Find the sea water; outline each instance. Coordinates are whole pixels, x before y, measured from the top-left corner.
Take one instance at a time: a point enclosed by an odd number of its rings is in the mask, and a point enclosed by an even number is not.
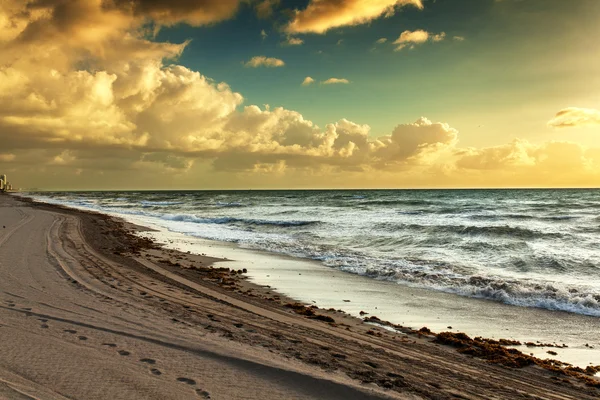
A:
[[[241,247],[315,260],[328,268],[409,287],[492,301],[517,306],[562,311],[600,318],[600,190],[549,190],[364,190],[292,191],[153,191],[89,192],[50,192],[28,193],[38,200],[131,217],[141,217],[166,231],[177,232],[187,236],[234,243]]]

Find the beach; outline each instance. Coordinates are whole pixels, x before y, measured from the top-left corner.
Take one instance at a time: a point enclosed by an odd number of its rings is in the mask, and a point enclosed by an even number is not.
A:
[[[514,398],[573,399],[597,398],[600,393],[591,374],[566,373],[531,362],[520,368],[461,353],[433,333],[419,327],[401,327],[373,318],[370,325],[347,313],[312,307],[247,278],[240,260],[229,262],[216,258],[207,248],[203,255],[161,247],[139,235],[145,229],[106,215],[32,202],[6,195],[0,197],[0,295],[0,399],[53,399],[167,399],[200,398],[223,399],[436,399],[465,398],[469,399]]]

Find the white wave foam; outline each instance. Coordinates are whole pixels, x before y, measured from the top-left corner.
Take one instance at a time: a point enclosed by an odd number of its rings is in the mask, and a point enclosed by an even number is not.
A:
[[[593,271],[600,252],[591,247],[588,251],[581,246],[591,246],[598,241],[595,235],[573,232],[575,251],[566,244],[563,233],[574,222],[574,218],[537,218],[532,221],[518,221],[508,226],[498,226],[482,221],[474,221],[468,211],[440,217],[409,208],[404,211],[382,205],[377,211],[318,205],[309,205],[299,202],[273,208],[263,207],[269,200],[256,205],[237,206],[247,202],[202,200],[203,208],[192,198],[186,201],[156,200],[125,199],[126,204],[115,204],[112,199],[86,198],[62,194],[58,196],[37,196],[42,201],[149,220],[165,229],[207,239],[235,242],[245,247],[318,260],[331,267],[377,279],[385,279],[413,286],[471,297],[487,299],[513,305],[564,311],[600,317],[600,282],[587,272],[577,277],[577,266],[583,271]],[[493,246],[480,246],[477,251],[468,251],[466,244],[482,238],[483,232]],[[538,259],[547,260],[539,263],[544,270],[510,269],[511,264],[522,261],[529,268]],[[159,209],[151,210],[151,206],[173,207],[171,213],[161,213]],[[457,236],[453,233],[456,229],[470,233]],[[515,211],[507,209],[505,213],[510,216]],[[293,214],[297,219],[288,219]]]

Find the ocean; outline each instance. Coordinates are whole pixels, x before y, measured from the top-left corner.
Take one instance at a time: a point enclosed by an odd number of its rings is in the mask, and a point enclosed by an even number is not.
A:
[[[270,191],[150,191],[88,192],[39,192],[26,194],[41,201],[132,217],[142,217],[162,229],[204,239],[236,243],[239,247],[316,260],[329,268],[408,286],[525,307],[539,308],[600,317],[600,190],[358,190]]]

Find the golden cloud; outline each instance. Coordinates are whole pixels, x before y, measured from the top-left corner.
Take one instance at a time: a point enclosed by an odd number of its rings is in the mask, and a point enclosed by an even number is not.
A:
[[[263,56],[254,56],[248,61],[243,64],[247,67],[255,68],[262,67],[281,67],[285,66],[285,62],[283,60],[275,58]]]
[[[546,187],[583,186],[594,185],[599,178],[598,170],[600,166],[600,149],[587,149],[577,143],[561,141],[554,141],[538,144],[534,144],[524,140],[514,140],[513,142],[500,146],[477,149],[464,149],[457,151],[457,157],[456,166],[467,175],[486,173],[488,177],[489,184],[500,185],[509,183],[516,186]]]
[[[548,126],[555,128],[562,128],[586,126],[596,125],[600,125],[600,110],[573,107],[569,107],[558,112],[553,119],[548,122]]]
[[[335,78],[333,77],[321,82],[321,84],[327,85],[336,84],[348,84],[350,83],[349,80],[348,80],[344,78]]]
[[[532,166],[536,164],[536,160],[533,155],[533,147],[529,142],[522,140],[514,140],[513,142],[500,146],[478,149],[463,149],[457,152],[459,158],[456,164],[459,168],[482,170],[507,169],[507,168]]]
[[[345,186],[353,182],[365,182],[371,185],[421,185],[448,182],[486,185],[507,180],[506,176],[519,176],[517,183],[533,185],[537,182],[573,182],[573,173],[598,180],[600,152],[565,142],[533,143],[517,141],[501,146],[478,149],[458,149],[458,131],[446,123],[421,118],[412,123],[399,125],[388,135],[370,138],[370,127],[344,119],[320,127],[297,112],[279,107],[272,109],[250,105],[240,108],[245,100],[225,83],[216,81],[174,62],[188,44],[161,43],[149,39],[145,26],[150,19],[165,25],[180,21],[194,24],[216,22],[234,13],[238,2],[172,2],[173,8],[160,1],[15,1],[0,2],[0,51],[0,168],[42,186],[50,177],[79,187],[113,185],[120,180],[130,189],[133,176],[137,185],[157,186],[157,175],[186,182],[190,187],[205,183],[246,185],[262,176],[285,176],[282,185],[329,185],[329,175],[343,176]],[[570,108],[558,113],[550,126],[574,126],[598,123],[598,111]],[[396,7],[419,2],[371,2],[371,5]],[[255,62],[256,66],[284,62],[262,56]],[[331,78],[321,83],[350,83],[344,78]],[[308,7],[320,7],[329,1],[312,1]],[[343,12],[351,2],[339,0]],[[437,39],[429,33],[424,41]],[[235,182],[238,173],[245,177]],[[315,82],[308,76],[304,83]],[[236,172],[224,176],[221,171]],[[554,175],[562,181],[552,181]]]
[[[288,36],[284,42],[282,43],[283,45],[292,46],[302,45],[304,42],[304,40],[300,39],[300,38]]]
[[[430,163],[438,157],[442,151],[443,152],[454,147],[458,141],[458,131],[445,123],[434,123],[426,118],[422,117],[411,124],[402,124],[397,126],[393,131],[391,135],[379,137],[376,141],[377,145],[375,151],[378,162],[387,165],[401,163],[408,161],[416,163],[426,162]]]
[[[428,41],[437,42],[443,41],[447,35],[443,32],[436,34],[432,34],[426,31],[422,30],[418,30],[412,31],[406,30],[392,43],[396,45],[395,51],[399,51],[407,47],[414,48],[415,44],[416,45],[422,44]]]
[[[398,8],[409,5],[422,9],[423,5],[422,0],[311,0],[308,5],[304,10],[296,10],[292,20],[285,28],[285,31],[289,33],[313,33],[322,34],[331,29],[346,26],[353,26],[367,23],[382,16],[391,16]]]
[[[315,81],[312,77],[308,76],[303,80],[302,84],[303,86],[307,86],[315,82]]]
[[[225,20],[231,18],[238,9],[241,0],[196,0],[192,1],[186,0],[105,0],[101,2],[104,9],[116,9],[127,15],[132,15],[138,18],[149,19],[158,24],[165,25],[171,25],[182,22],[196,26],[209,24]],[[93,4],[99,0],[86,0]],[[59,0],[55,0],[55,2],[64,2]]]

